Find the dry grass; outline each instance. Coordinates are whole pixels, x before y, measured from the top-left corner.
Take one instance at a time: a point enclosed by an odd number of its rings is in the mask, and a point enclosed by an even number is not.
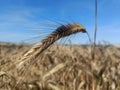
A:
[[[91,60],[91,52],[89,52],[89,46],[82,46],[72,45],[74,46],[66,45],[59,45],[55,44],[49,49],[48,49],[39,56],[34,64],[32,64],[30,69],[26,72],[25,78],[21,81],[19,83],[15,88],[15,86],[15,85],[21,77],[15,67],[17,66],[13,63],[18,61],[18,57],[22,56],[31,46],[22,44],[24,45],[17,44],[19,45],[13,44],[2,44],[1,47],[2,47],[2,51],[0,57],[0,90],[120,90],[120,47],[116,46],[109,45],[105,46],[97,46],[96,49],[95,60]]]

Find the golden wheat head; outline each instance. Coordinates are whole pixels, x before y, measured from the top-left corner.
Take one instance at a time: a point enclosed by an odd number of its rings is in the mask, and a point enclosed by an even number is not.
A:
[[[62,25],[59,27],[45,38],[40,42],[39,42],[36,44],[25,54],[24,55],[21,59],[21,60],[18,66],[20,66],[24,63],[28,61],[28,63],[31,58],[35,58],[39,55],[46,49],[56,41],[61,38],[64,37],[68,36],[72,34],[77,34],[75,33],[81,32],[85,33],[86,31],[86,29],[81,25],[77,23],[71,23],[73,24]]]

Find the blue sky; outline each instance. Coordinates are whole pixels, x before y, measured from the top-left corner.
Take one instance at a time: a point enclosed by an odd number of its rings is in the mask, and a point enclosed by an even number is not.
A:
[[[91,37],[92,38],[93,38],[94,28],[94,9],[95,11],[94,4],[94,0],[0,0],[0,41],[11,42],[20,42],[23,40],[35,37],[36,36],[44,36],[43,34],[49,33],[57,27],[61,23],[74,22],[78,22],[85,26]],[[98,24],[97,41],[107,41],[111,43],[118,44],[120,43],[120,0],[98,0]],[[78,36],[73,40],[76,44],[79,40],[82,43],[87,43],[88,41],[88,37],[87,39],[86,35],[81,34]],[[38,39],[36,38],[36,40],[40,40]]]

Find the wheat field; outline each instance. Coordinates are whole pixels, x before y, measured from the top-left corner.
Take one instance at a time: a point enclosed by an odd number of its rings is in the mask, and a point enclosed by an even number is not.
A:
[[[96,47],[96,51],[95,58],[94,60],[91,59],[91,55],[90,46],[88,45],[67,45],[53,44],[53,47],[49,48],[42,53],[43,54],[35,59],[37,59],[35,63],[34,63],[30,66],[30,70],[28,67],[25,73],[21,75],[21,73],[18,69],[18,72],[16,68],[16,63],[22,55],[24,55],[32,46],[33,45],[23,44],[2,43],[0,43],[1,45],[0,66],[0,90],[120,90],[120,48],[119,46],[107,45],[99,45]],[[17,81],[20,80],[18,84],[16,86]],[[22,77],[22,80],[19,79]]]

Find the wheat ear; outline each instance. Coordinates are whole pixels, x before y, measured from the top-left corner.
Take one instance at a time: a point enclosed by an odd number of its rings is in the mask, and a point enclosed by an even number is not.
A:
[[[71,24],[63,25],[59,27],[54,31],[50,34],[44,39],[40,42],[39,42],[36,44],[25,54],[24,55],[21,59],[20,64],[19,62],[19,66],[20,66],[24,63],[28,61],[29,62],[28,60],[32,59],[30,58],[35,58],[39,55],[46,49],[56,41],[61,38],[64,37],[68,36],[72,34],[77,34],[75,33],[81,32],[85,33],[86,31],[86,29],[81,25],[77,23],[73,23]]]

